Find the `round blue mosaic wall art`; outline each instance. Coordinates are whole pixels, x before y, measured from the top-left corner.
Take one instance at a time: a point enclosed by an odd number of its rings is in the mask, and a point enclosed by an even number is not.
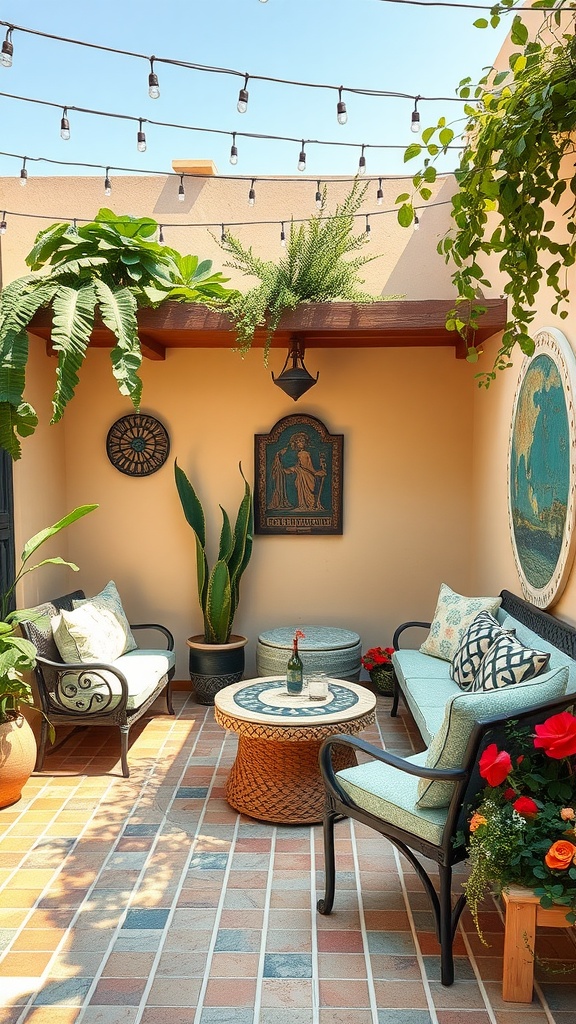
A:
[[[570,574],[575,551],[576,435],[575,414],[576,360],[570,344],[561,332],[547,327],[536,334],[534,354],[522,363],[514,402],[508,460],[508,503],[511,537],[515,562],[524,596],[538,607],[547,608],[559,599]]]
[[[278,717],[300,719],[329,715],[345,711],[355,706],[359,701],[359,696],[349,688],[341,686],[334,682],[329,682],[330,700],[325,704],[307,700],[305,691],[300,699],[286,693],[286,679],[281,679],[268,679],[240,689],[234,696],[234,703],[244,710],[269,716],[273,718]],[[266,700],[266,693],[273,695],[273,702]]]

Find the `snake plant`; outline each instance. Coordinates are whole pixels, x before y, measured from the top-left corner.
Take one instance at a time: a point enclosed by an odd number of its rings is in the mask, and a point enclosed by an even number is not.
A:
[[[196,544],[196,561],[199,603],[203,613],[205,642],[209,644],[223,644],[228,642],[239,599],[240,579],[250,560],[253,540],[253,504],[251,491],[239,463],[239,469],[245,484],[244,493],[237,513],[234,530],[226,510],[221,506],[222,520],[218,557],[210,571],[206,554],[206,523],[203,508],[194,488],[185,473],[175,462],[176,485],[185,517],[194,532]]]

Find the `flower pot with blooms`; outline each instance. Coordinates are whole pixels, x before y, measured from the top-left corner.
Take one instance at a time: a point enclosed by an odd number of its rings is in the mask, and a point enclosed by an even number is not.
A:
[[[564,710],[535,725],[534,733],[511,722],[507,724],[504,750],[493,743],[486,747],[479,760],[479,772],[488,785],[480,792],[468,825],[469,835],[467,842],[472,871],[465,885],[468,904],[481,939],[478,917],[479,905],[492,883],[500,890],[511,884],[521,885],[534,891],[545,909],[557,904],[565,907],[567,920],[576,924],[576,716]]]
[[[379,693],[386,695],[392,695],[394,691],[394,671],[391,659],[395,649],[391,647],[384,648],[380,647],[375,647],[368,650],[361,658],[361,664],[368,671],[371,681],[376,687]]]

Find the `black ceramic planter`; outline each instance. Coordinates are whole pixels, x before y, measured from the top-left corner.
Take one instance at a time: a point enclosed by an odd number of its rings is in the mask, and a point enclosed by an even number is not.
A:
[[[196,698],[199,703],[212,706],[215,694],[225,687],[241,680],[243,675],[245,662],[245,647],[248,639],[240,635],[231,635],[230,640],[227,644],[218,645],[206,643],[202,634],[188,638],[187,643],[189,647],[189,671]]]

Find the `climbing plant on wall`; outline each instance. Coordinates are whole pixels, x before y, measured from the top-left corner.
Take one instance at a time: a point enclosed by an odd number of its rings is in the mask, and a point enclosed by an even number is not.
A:
[[[510,354],[516,344],[529,355],[535,346],[529,332],[536,313],[535,303],[540,287],[547,286],[552,291],[551,312],[564,319],[568,316],[569,291],[565,274],[576,260],[576,175],[574,133],[576,126],[576,45],[573,22],[563,10],[563,0],[545,20],[535,38],[530,38],[520,16],[514,16],[510,39],[516,48],[509,58],[508,67],[498,71],[491,69],[475,87],[469,77],[460,83],[458,92],[464,103],[465,125],[449,125],[444,118],[422,132],[422,142],[406,149],[405,161],[423,156],[423,164],[412,180],[413,192],[399,195],[398,220],[405,227],[414,221],[415,208],[431,198],[430,184],[436,180],[436,158],[461,136],[464,147],[455,173],[458,189],[452,199],[452,226],[438,244],[438,250],[455,269],[452,278],[458,294],[446,324],[450,330],[459,331],[467,341],[469,361],[477,361],[479,352],[474,342],[474,332],[483,309],[481,291],[491,287],[489,258],[496,257],[505,278],[503,290],[509,300],[508,319],[493,369],[478,375],[479,384],[488,387],[498,371],[510,366]],[[493,7],[490,20],[478,18],[477,27],[496,26],[509,2]]]

